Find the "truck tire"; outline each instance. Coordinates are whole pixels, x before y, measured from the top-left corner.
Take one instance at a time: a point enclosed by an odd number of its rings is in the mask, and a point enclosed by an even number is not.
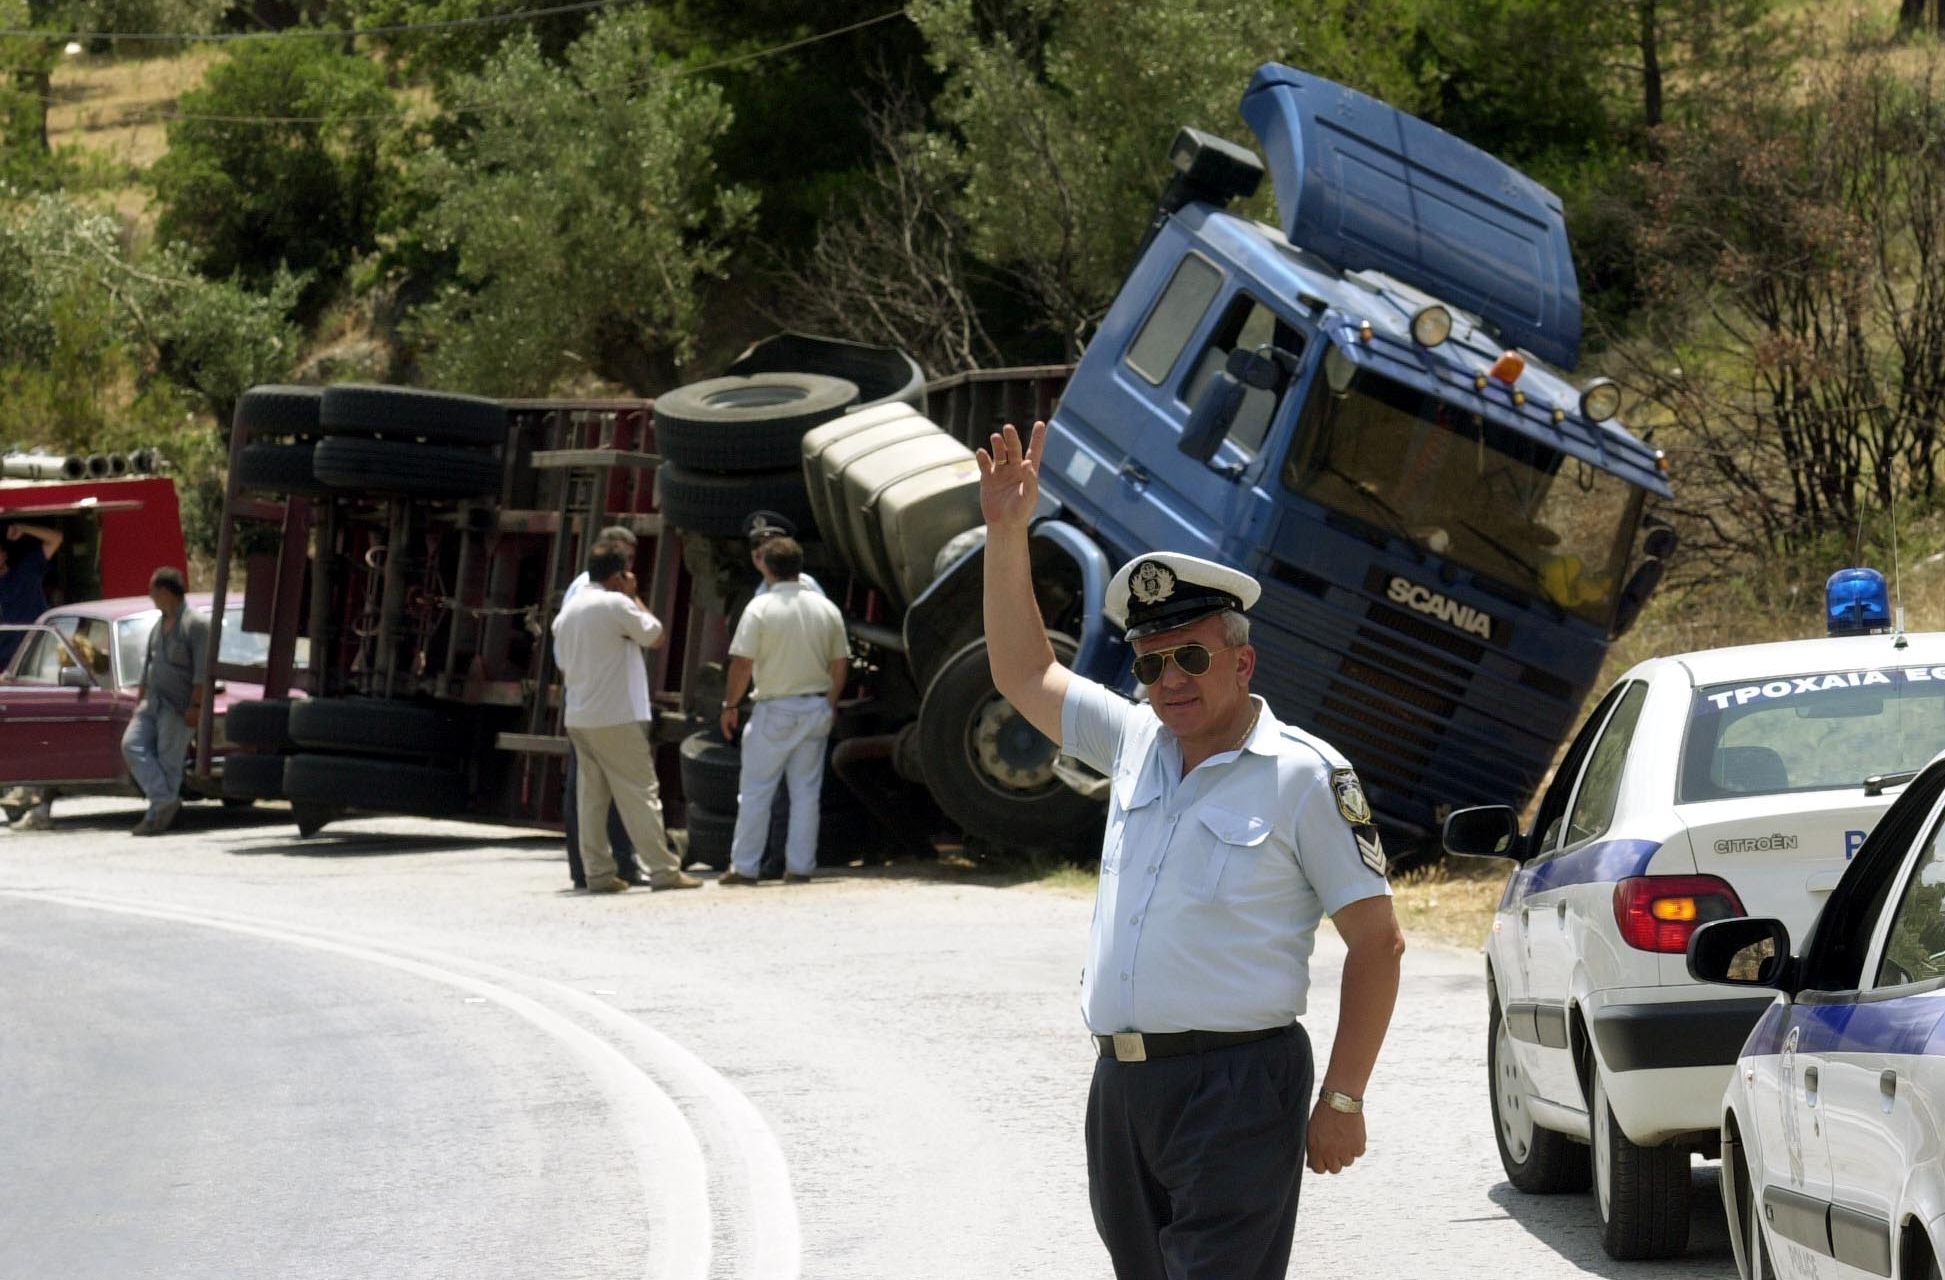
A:
[[[1587,1191],[1590,1180],[1589,1148],[1560,1133],[1540,1127],[1533,1121],[1528,1105],[1530,1089],[1513,1053],[1510,1033],[1503,1018],[1496,992],[1489,987],[1489,1010],[1487,1064],[1490,1107],[1500,1159],[1511,1185],[1528,1194],[1551,1194]]]
[[[237,479],[239,487],[277,494],[308,496],[319,496],[330,492],[330,487],[318,479],[314,469],[315,442],[301,441],[289,443],[272,442],[250,443],[242,449],[237,462]]]
[[[984,639],[968,643],[942,665],[926,689],[918,718],[919,748],[926,785],[942,810],[966,832],[1005,846],[1051,850],[1073,855],[1098,854],[1098,835],[1105,807],[1071,790],[1052,773],[1056,748],[998,694],[991,677]],[[1077,648],[1066,636],[1052,636],[1057,657],[1070,663]]]
[[[858,386],[847,380],[813,374],[780,372],[713,379],[681,386],[656,398],[653,408],[656,447],[666,461],[692,470],[734,473],[801,467],[800,445],[804,433],[838,415],[858,399]]]
[[[289,736],[297,746],[314,750],[337,750],[399,756],[461,756],[471,744],[467,726],[443,710],[411,702],[369,698],[319,698],[294,703],[289,714]]]
[[[726,870],[730,865],[730,854],[736,819],[734,808],[725,813],[692,803],[687,808],[686,818],[688,838],[687,861],[691,864],[699,863],[716,871]]]
[[[1593,1067],[1593,1095],[1590,1122],[1596,1206],[1602,1229],[1602,1245],[1608,1255],[1621,1261],[1676,1257],[1685,1250],[1688,1238],[1692,1184],[1690,1153],[1683,1148],[1638,1146],[1627,1137],[1615,1119],[1608,1102],[1603,1074],[1597,1062]]]
[[[278,755],[229,753],[222,760],[222,794],[226,804],[233,799],[246,801],[281,798],[283,794],[284,759]]]
[[[374,440],[340,436],[318,442],[313,465],[319,480],[335,489],[376,492],[411,497],[461,499],[498,495],[502,484],[502,464],[493,454],[481,450],[389,440]]]
[[[250,388],[240,396],[233,412],[232,430],[247,429],[252,439],[278,437],[313,439],[319,432],[322,388],[268,384]]]
[[[716,814],[735,814],[738,807],[740,775],[740,752],[737,747],[724,741],[716,730],[704,730],[685,737],[679,748],[681,774],[684,798],[691,806],[700,806]]]
[[[469,801],[466,776],[455,769],[407,763],[398,760],[339,755],[297,754],[284,759],[283,790],[292,802],[333,809],[354,809],[432,817],[450,816],[465,812]]]
[[[437,444],[496,446],[505,442],[507,427],[506,411],[499,402],[485,398],[402,387],[360,384],[338,384],[324,389],[319,416],[319,431],[328,436],[373,436],[393,440],[422,440]]]
[[[753,511],[766,510],[784,516],[796,526],[800,538],[818,536],[801,469],[728,475],[714,475],[668,464],[657,470],[662,512],[673,527],[701,535],[741,540],[744,535],[744,521]]]
[[[222,735],[229,743],[241,746],[266,748],[274,750],[287,749],[296,745],[289,732],[292,699],[287,698],[240,701],[230,704],[224,715]]]

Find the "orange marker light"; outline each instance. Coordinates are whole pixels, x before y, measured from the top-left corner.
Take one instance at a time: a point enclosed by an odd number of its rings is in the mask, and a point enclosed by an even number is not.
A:
[[[1651,905],[1651,913],[1657,920],[1686,922],[1696,920],[1698,915],[1697,905],[1694,898],[1690,897],[1658,898]]]
[[[1525,369],[1524,359],[1516,352],[1510,350],[1501,354],[1488,371],[1490,377],[1510,386],[1518,381]]]

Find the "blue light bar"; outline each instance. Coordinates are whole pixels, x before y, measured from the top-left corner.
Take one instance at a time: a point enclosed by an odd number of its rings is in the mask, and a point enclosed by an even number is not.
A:
[[[1867,568],[1846,568],[1833,573],[1826,583],[1827,631],[1831,636],[1864,634],[1886,631],[1890,626],[1890,610],[1886,580],[1880,572]]]

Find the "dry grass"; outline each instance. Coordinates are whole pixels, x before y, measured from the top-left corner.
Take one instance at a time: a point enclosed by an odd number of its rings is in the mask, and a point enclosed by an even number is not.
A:
[[[1478,951],[1483,947],[1512,864],[1498,859],[1449,858],[1399,876],[1393,881],[1394,907],[1409,941],[1427,941]]]
[[[193,49],[172,57],[140,59],[78,56],[64,60],[54,71],[48,121],[49,143],[55,149],[72,148],[84,153],[96,173],[103,175],[103,196],[131,224],[145,221],[149,195],[142,176],[168,148],[166,119],[182,93],[199,85],[207,69],[223,55],[213,49]]]

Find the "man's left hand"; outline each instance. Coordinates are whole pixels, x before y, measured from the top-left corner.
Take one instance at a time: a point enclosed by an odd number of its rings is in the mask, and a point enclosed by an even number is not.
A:
[[[199,725],[200,717],[200,708],[192,705],[184,711],[183,718],[186,726],[193,729]]]
[[[1366,1134],[1363,1114],[1341,1112],[1320,1101],[1315,1104],[1310,1117],[1306,1137],[1308,1169],[1316,1174],[1336,1174],[1348,1168],[1366,1150]]]
[[[739,717],[738,709],[732,705],[726,705],[722,711],[719,723],[723,737],[726,742],[734,740]]]

